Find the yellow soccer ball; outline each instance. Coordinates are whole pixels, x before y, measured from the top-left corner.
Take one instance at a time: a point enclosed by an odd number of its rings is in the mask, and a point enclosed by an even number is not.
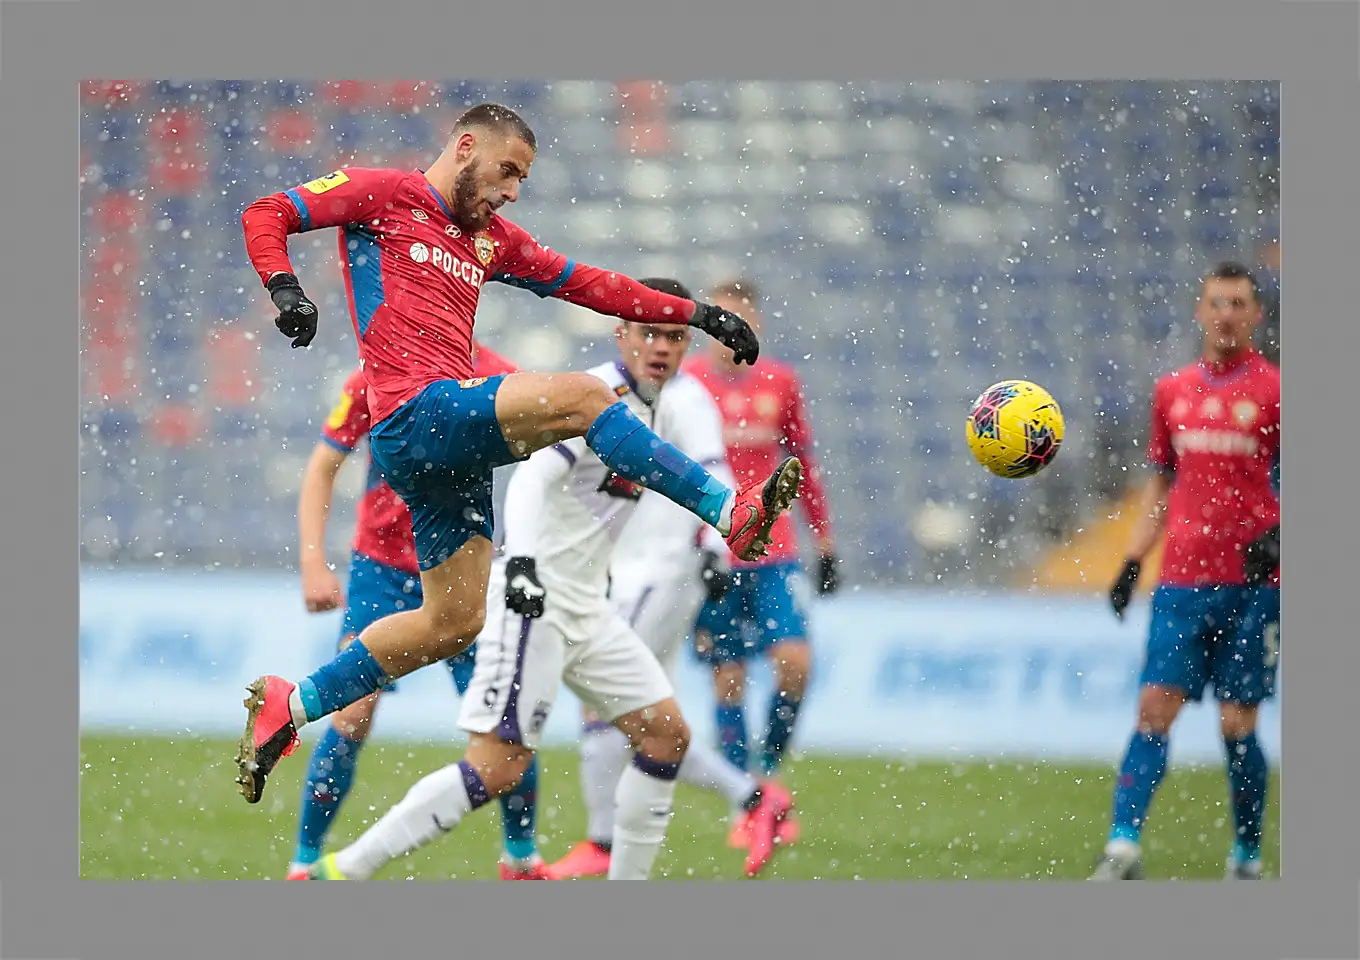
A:
[[[1064,419],[1058,403],[1045,389],[1031,382],[1020,380],[1006,380],[988,387],[975,401],[966,422],[967,443],[974,457],[983,467],[1003,478],[1016,479],[1034,476],[1054,460],[1061,446],[1064,433]]]

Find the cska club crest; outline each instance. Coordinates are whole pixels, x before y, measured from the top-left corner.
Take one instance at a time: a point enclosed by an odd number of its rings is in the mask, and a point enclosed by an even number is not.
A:
[[[494,254],[494,244],[490,238],[483,236],[477,236],[474,241],[474,250],[478,258],[484,266],[488,266],[493,258]]]
[[[1239,427],[1245,429],[1251,427],[1257,419],[1258,409],[1256,405],[1249,400],[1243,400],[1235,404],[1232,410],[1234,419]]]

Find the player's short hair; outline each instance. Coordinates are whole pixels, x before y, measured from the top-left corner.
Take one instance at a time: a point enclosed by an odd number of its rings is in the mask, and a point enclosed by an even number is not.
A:
[[[537,148],[535,135],[525,120],[510,108],[496,103],[483,103],[467,109],[457,120],[454,125],[454,135],[473,127],[480,127],[514,135],[525,142],[534,152]]]
[[[710,296],[715,297],[722,297],[749,302],[754,307],[758,307],[760,300],[760,292],[758,286],[752,281],[742,276],[715,284],[711,289]]]
[[[1228,260],[1217,263],[1206,275],[1205,280],[1212,279],[1248,279],[1254,300],[1260,301],[1261,297],[1259,284],[1254,274],[1241,262]]]
[[[679,281],[671,278],[651,277],[639,279],[639,283],[651,289],[685,299],[694,300],[689,288]]]

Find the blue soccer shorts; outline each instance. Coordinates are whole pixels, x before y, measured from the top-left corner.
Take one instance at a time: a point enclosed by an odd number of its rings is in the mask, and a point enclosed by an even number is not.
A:
[[[345,608],[338,649],[342,649],[371,624],[384,617],[405,610],[417,609],[421,604],[423,596],[421,583],[418,577],[357,552],[352,552]],[[446,661],[459,694],[464,694],[470,682],[475,662],[475,643],[465,651]],[[396,692],[396,681],[389,681],[380,689],[384,693]]]
[[[1218,701],[1256,705],[1274,695],[1279,654],[1280,589],[1274,586],[1210,586],[1206,587],[1159,587],[1152,596],[1152,614],[1145,663],[1140,682],[1144,685],[1157,685],[1183,689],[1190,701],[1201,701],[1207,685],[1212,684]]]
[[[701,636],[696,649],[700,660],[715,665],[761,657],[773,646],[785,640],[807,640],[807,590],[806,579],[798,562],[788,561],[734,569],[732,587],[720,602],[704,601],[694,628]]]
[[[505,375],[464,381],[444,380],[433,383],[370,430],[370,449],[383,477],[410,508],[419,566],[422,571],[438,567],[475,535],[492,539],[494,528],[493,501],[493,469],[524,459],[512,453],[495,414],[495,397]]]

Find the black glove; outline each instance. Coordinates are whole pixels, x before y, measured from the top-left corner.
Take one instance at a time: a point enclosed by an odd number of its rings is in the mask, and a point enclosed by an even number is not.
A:
[[[840,583],[838,567],[840,562],[835,554],[827,553],[819,556],[819,570],[818,593],[822,596],[827,596],[833,594],[838,590]]]
[[[1111,589],[1109,594],[1111,605],[1116,616],[1122,620],[1126,609],[1130,604],[1133,592],[1141,571],[1141,565],[1139,561],[1132,559],[1127,559],[1117,580]]]
[[[1257,585],[1265,582],[1279,565],[1280,559],[1280,526],[1276,524],[1260,537],[1248,544],[1244,550],[1245,570],[1245,580],[1248,585]]]
[[[732,574],[723,564],[718,554],[712,551],[704,551],[701,577],[707,592],[708,601],[715,603],[721,601],[729,591],[732,585]]]
[[[281,333],[292,340],[292,347],[307,347],[316,336],[318,314],[317,307],[304,293],[294,274],[281,273],[270,277],[265,288],[270,292],[273,302],[280,312],[274,323]]]
[[[508,609],[522,616],[539,619],[543,614],[546,591],[538,578],[534,558],[516,556],[508,559],[506,569],[506,601]]]
[[[696,303],[696,309],[688,324],[706,333],[734,351],[734,359],[736,363],[754,364],[759,354],[759,342],[754,332],[743,318],[737,315],[710,304]]]

